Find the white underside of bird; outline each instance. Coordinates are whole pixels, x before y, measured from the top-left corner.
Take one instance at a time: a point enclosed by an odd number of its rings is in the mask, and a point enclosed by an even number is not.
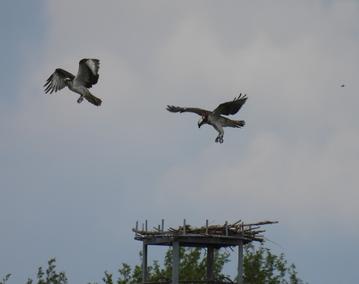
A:
[[[76,80],[72,82],[71,81],[67,82],[67,87],[72,91],[80,95],[80,98],[76,101],[79,103],[81,103],[83,99],[83,98],[87,98],[92,95],[88,89],[82,85],[77,83]]]

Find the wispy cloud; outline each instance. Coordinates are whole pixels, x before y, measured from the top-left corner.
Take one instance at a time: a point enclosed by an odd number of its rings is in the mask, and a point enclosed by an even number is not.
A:
[[[28,55],[23,75],[19,81],[18,102],[9,109],[2,107],[0,127],[4,136],[0,145],[2,160],[0,167],[3,172],[0,213],[2,223],[9,228],[4,244],[0,248],[9,257],[15,249],[25,255],[22,266],[24,273],[45,260],[50,252],[64,260],[71,278],[80,283],[92,280],[105,270],[121,262],[136,262],[138,248],[132,239],[130,228],[136,219],[164,217],[175,226],[183,218],[197,222],[208,218],[219,222],[240,218],[254,220],[266,218],[280,219],[279,231],[290,236],[296,235],[303,242],[292,246],[292,256],[310,241],[306,238],[308,230],[320,240],[333,227],[340,230],[349,225],[348,236],[358,235],[357,186],[358,151],[359,133],[357,125],[358,85],[355,77],[358,72],[358,4],[354,1],[272,3],[216,2],[128,2],[62,1],[47,3],[47,31],[41,57]],[[99,82],[91,91],[105,101],[99,109],[87,103],[77,104],[75,96],[65,89],[56,95],[44,96],[42,88],[45,80],[58,66],[76,74],[78,61],[84,57],[98,57],[101,61]],[[224,145],[214,144],[216,132],[208,127],[198,130],[196,125],[197,117],[189,114],[176,115],[164,111],[167,104],[213,108],[224,101],[232,98],[240,92],[248,93],[249,100],[238,115],[248,123],[244,129],[225,129]],[[303,256],[296,261],[305,278],[317,280]],[[9,259],[0,257],[0,266],[14,270],[18,256]],[[322,284],[336,278],[330,272]]]

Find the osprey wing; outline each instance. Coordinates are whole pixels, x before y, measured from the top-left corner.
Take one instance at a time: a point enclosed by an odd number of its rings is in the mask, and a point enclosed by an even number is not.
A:
[[[245,102],[246,102],[247,98],[246,95],[244,95],[240,94],[239,96],[232,101],[223,103],[218,106],[213,112],[216,115],[222,115],[220,114],[227,115],[233,115],[237,113]]]
[[[184,112],[188,112],[195,113],[201,116],[205,115],[211,112],[207,111],[209,110],[199,109],[201,108],[184,107],[180,107],[176,106],[168,105],[166,109],[170,112],[174,112],[174,113],[178,112],[182,113]]]
[[[98,73],[100,61],[97,59],[81,59],[79,63],[79,69],[75,79],[78,83],[88,88],[90,88],[95,84],[98,82],[99,75]]]
[[[58,67],[50,77],[49,77],[44,85],[45,91],[46,94],[56,92],[62,89],[66,86],[65,79],[69,79],[72,80],[76,77],[74,75],[70,73],[65,70],[59,68]]]

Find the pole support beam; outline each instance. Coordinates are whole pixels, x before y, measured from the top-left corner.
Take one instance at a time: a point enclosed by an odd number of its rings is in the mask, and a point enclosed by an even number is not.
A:
[[[179,274],[180,256],[180,245],[178,241],[174,241],[172,244],[173,250],[172,270],[172,284],[179,284]]]
[[[142,283],[145,283],[148,279],[148,267],[147,263],[148,259],[148,245],[143,242],[142,260]]]
[[[237,272],[238,274],[238,278],[237,282],[238,284],[242,284],[244,283],[243,280],[243,241],[239,241],[238,248],[238,268]]]
[[[214,275],[213,271],[214,265],[214,249],[212,246],[208,246],[207,249],[206,269],[207,271],[206,270],[207,283],[213,283],[214,281]]]

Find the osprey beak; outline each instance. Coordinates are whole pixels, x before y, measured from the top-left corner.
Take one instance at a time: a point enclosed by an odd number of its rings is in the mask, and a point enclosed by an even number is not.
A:
[[[198,127],[200,128],[204,123],[204,119],[205,118],[201,117],[198,122]]]

